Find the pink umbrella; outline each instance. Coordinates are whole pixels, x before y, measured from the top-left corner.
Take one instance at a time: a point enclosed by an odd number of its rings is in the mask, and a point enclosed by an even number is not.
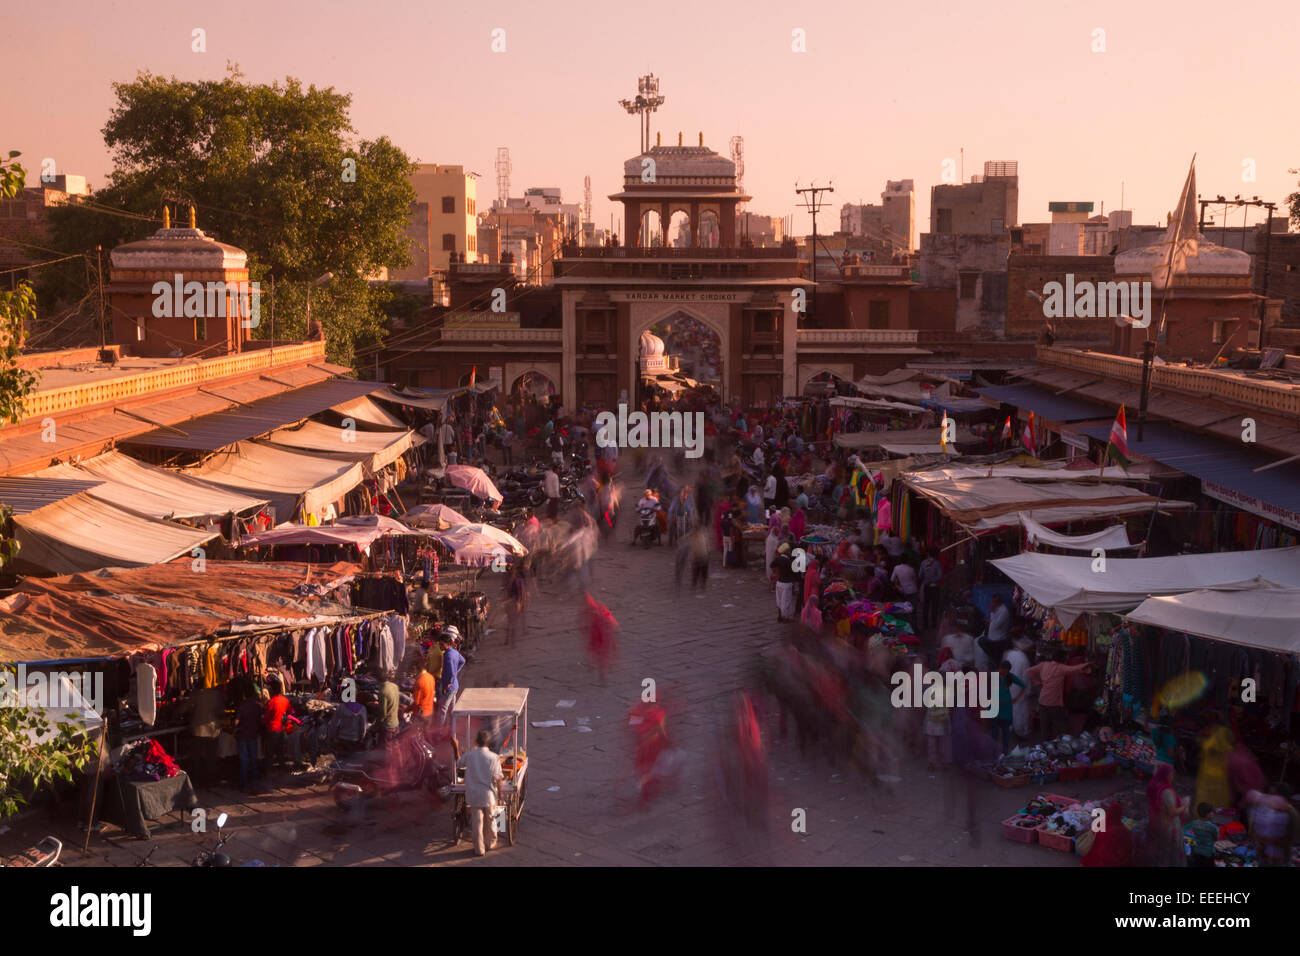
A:
[[[492,481],[482,469],[472,466],[456,464],[447,466],[445,472],[447,479],[455,486],[469,491],[476,496],[489,501],[496,505],[505,500]]]

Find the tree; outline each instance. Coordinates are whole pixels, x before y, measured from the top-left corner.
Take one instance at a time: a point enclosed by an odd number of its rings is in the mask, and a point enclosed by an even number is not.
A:
[[[72,781],[74,772],[83,768],[98,751],[99,738],[85,734],[85,725],[78,721],[55,721],[43,709],[23,707],[21,699],[5,699],[21,695],[22,689],[17,687],[14,670],[0,667],[0,819],[15,814],[26,802],[27,797],[44,785],[59,780]]]
[[[1291,225],[1300,229],[1300,191],[1291,193],[1287,196],[1286,201],[1289,207],[1289,212]],[[1300,168],[1287,170],[1289,173],[1294,174],[1300,173]]]
[[[22,417],[24,399],[36,383],[35,375],[20,366],[19,361],[25,337],[26,326],[36,315],[35,296],[30,283],[24,280],[12,291],[0,291],[0,423],[16,424]],[[0,160],[0,199],[7,199],[19,194],[25,186],[26,169],[14,160],[21,153],[11,150],[7,160]]]
[[[263,295],[258,337],[269,337],[269,278],[275,279],[275,334],[305,333],[310,319],[321,322],[331,359],[349,364],[357,346],[374,340],[383,328],[380,298],[369,291],[365,279],[385,268],[398,268],[410,262],[405,232],[409,205],[416,195],[408,180],[415,164],[386,138],[358,141],[348,119],[351,96],[286,78],[284,84],[249,84],[233,66],[221,81],[189,82],[142,73],[133,82],[113,84],[117,102],[102,132],[115,160],[108,186],[87,202],[75,202],[51,211],[51,236],[57,249],[111,248],[124,240],[149,235],[157,225],[135,217],[157,218],[164,203],[196,206],[200,229],[248,252],[251,279],[260,282]],[[86,281],[69,268],[51,282],[66,297]]]

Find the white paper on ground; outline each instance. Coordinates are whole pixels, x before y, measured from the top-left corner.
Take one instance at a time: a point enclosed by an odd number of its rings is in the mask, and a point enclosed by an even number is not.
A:
[[[566,722],[563,720],[547,720],[545,721],[532,721],[531,726],[539,728],[548,727],[561,727],[566,726]]]
[[[576,700],[568,699],[558,701],[556,705],[557,708],[573,708],[576,704]]]

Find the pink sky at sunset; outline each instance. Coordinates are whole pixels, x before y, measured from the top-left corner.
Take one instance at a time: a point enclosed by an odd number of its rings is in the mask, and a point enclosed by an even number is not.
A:
[[[100,188],[112,164],[100,133],[114,100],[109,85],[145,70],[188,79],[219,78],[230,60],[255,82],[291,76],[353,94],[352,121],[361,137],[386,135],[418,161],[461,164],[478,173],[481,204],[494,197],[496,147],[509,146],[513,162],[512,194],[531,186],[560,186],[567,201],[580,201],[584,174],[592,177],[597,225],[608,225],[624,160],[638,152],[637,122],[617,105],[646,70],[659,75],[667,101],[653,121],[669,144],[680,130],[724,153],[732,134],[746,137],[746,185],[754,212],[781,216],[795,211],[794,181],[836,185],[819,228],[833,231],[842,202],[877,202],[886,178],[916,180],[918,233],[928,230],[929,189],[964,146],[966,179],[988,159],[1020,162],[1020,221],[1047,221],[1050,200],[1082,200],[1119,209],[1122,183],[1136,223],[1160,221],[1176,203],[1191,154],[1197,153],[1201,194],[1255,195],[1281,203],[1296,186],[1300,139],[1295,127],[1296,57],[1300,28],[1294,0],[1232,3],[1034,2],[936,4],[784,3],[589,2],[461,4],[230,0],[218,6],[163,2],[71,3],[6,11],[0,46],[8,89],[0,106],[0,150],[19,149],[30,171],[46,156]],[[207,30],[207,53],[191,53],[191,29]],[[491,52],[491,30],[506,29],[506,53]],[[807,53],[791,52],[792,30],[806,30]],[[1105,29],[1106,53],[1091,53],[1093,28]],[[1258,182],[1242,182],[1245,159],[1254,159]],[[795,227],[806,232],[810,221],[800,212]]]

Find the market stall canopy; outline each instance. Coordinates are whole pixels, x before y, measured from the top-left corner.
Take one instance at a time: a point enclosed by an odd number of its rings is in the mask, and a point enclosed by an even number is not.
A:
[[[24,728],[24,734],[32,745],[39,745],[57,737],[60,732],[58,725],[62,723],[71,724],[82,734],[89,738],[98,737],[103,723],[102,717],[82,694],[81,689],[67,674],[54,672],[48,678],[25,687],[16,685],[13,689],[14,700],[11,705],[41,711],[41,717],[50,723],[43,731],[31,726]]]
[[[401,520],[412,528],[431,528],[437,530],[444,530],[458,525],[470,523],[468,519],[444,503],[419,505],[411,509],[401,516]]]
[[[485,566],[491,564],[497,557],[522,556],[528,554],[528,549],[518,540],[503,530],[482,523],[466,523],[432,536],[452,552],[454,563],[472,566]]]
[[[1064,549],[1091,553],[1094,548],[1101,548],[1105,550],[1121,550],[1136,547],[1129,539],[1127,528],[1121,524],[1094,533],[1081,535],[1067,535],[1052,531],[1033,519],[1029,515],[1022,513],[1018,516],[1026,532],[1029,543],[1034,546],[1043,545]]]
[[[1150,597],[1127,616],[1128,620],[1172,631],[1285,654],[1300,653],[1300,589],[1275,587],[1270,585],[1235,591],[1206,589],[1175,595]]]
[[[129,568],[169,561],[219,536],[217,532],[202,531],[176,523],[148,518],[96,498],[85,492],[12,519],[19,551],[13,562],[14,571],[27,574],[65,574],[111,567]]]
[[[905,429],[882,431],[867,431],[837,434],[834,439],[835,444],[843,448],[854,450],[873,449],[885,444],[893,446],[938,446],[943,429],[936,427],[934,428]],[[978,440],[970,430],[958,427],[953,444],[971,443]]]
[[[204,523],[232,512],[240,514],[261,508],[270,503],[265,499],[252,497],[169,470],[146,464],[117,451],[110,452],[77,462],[59,464],[35,473],[39,476],[100,482],[88,491],[91,496],[122,508],[148,517]]]
[[[844,396],[837,396],[829,399],[829,405],[833,407],[842,407],[866,409],[906,411],[915,414],[923,414],[927,410],[921,406],[900,402]]]
[[[364,396],[333,406],[330,410],[342,416],[352,418],[359,422],[389,430],[406,430],[408,426],[398,417],[368,396]]]
[[[1133,480],[1134,475],[1117,466],[1108,466],[1103,473],[1095,467],[1084,470],[1068,468],[1062,465],[1048,464],[1039,467],[1007,463],[990,465],[950,464],[914,472],[908,478],[917,483],[958,479],[1008,478],[1024,481],[1079,481],[1085,478],[1102,477],[1108,479]]]
[[[339,460],[359,461],[373,475],[402,455],[411,447],[413,432],[369,431],[336,427],[313,421],[307,421],[299,426],[275,431],[258,442]]]
[[[394,387],[376,393],[374,397],[381,400],[403,405],[442,413],[448,404],[459,396],[471,393],[477,395],[494,390],[497,386],[490,384],[476,384],[472,390],[467,387],[448,389],[428,389],[413,387],[401,389]]]
[[[1020,512],[1028,513],[1034,520],[1046,525],[1148,512],[1158,507],[1162,510],[1185,510],[1195,507],[1189,502],[1164,500],[1127,486],[1115,484],[1087,484],[1065,481],[1046,483],[1026,482],[1008,478],[973,478],[916,480],[917,473],[910,473],[904,479],[909,488],[941,509],[948,517],[976,533],[983,533],[1020,524]]]
[[[467,490],[479,498],[496,503],[502,502],[504,498],[491,480],[482,469],[472,466],[455,464],[447,466],[445,470],[445,476],[454,486]]]
[[[1146,558],[1107,558],[1105,572],[1093,571],[1094,559],[1090,556],[1071,556],[1029,552],[991,562],[1040,604],[1053,609],[1064,626],[1070,626],[1078,615],[1089,612],[1128,613],[1149,597],[1181,594],[1202,589],[1241,590],[1255,588],[1264,582],[1287,588],[1300,588],[1300,547],[1290,548]]]
[[[959,453],[950,446],[946,448],[940,444],[928,445],[904,445],[880,444],[879,449],[888,453],[902,456],[925,455],[955,455]]]
[[[274,504],[279,521],[295,515],[300,499],[305,510],[313,512],[340,499],[364,480],[361,464],[318,457],[254,442],[241,442],[231,448],[221,451],[198,466],[184,469],[182,473],[225,487],[267,498]]]
[[[0,619],[23,621],[29,628],[0,628],[0,659],[17,661],[95,656],[117,656],[205,637],[236,622],[257,618],[296,621],[313,619],[323,615],[338,617],[353,613],[349,607],[316,597],[303,596],[306,583],[344,583],[360,569],[356,564],[341,562],[330,565],[207,561],[203,574],[195,572],[190,557],[172,562],[133,569],[114,568],[62,577],[23,580],[12,595],[0,601]]]
[[[243,537],[240,542],[241,547],[281,546],[286,545],[353,545],[363,552],[367,551],[374,541],[389,533],[412,534],[411,528],[389,517],[378,515],[343,516],[333,525],[296,525],[282,526],[260,533]]]
[[[214,451],[260,436],[328,410],[341,403],[385,388],[381,383],[339,378],[310,385],[285,393],[247,403],[236,408],[194,418],[174,427],[146,432],[123,441],[122,445],[205,451]]]

